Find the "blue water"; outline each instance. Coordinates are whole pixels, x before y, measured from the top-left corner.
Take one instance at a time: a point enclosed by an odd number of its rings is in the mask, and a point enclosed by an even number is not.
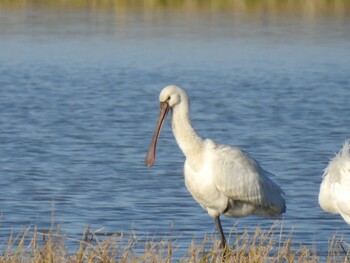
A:
[[[159,110],[158,93],[167,84],[178,84],[187,90],[191,99],[191,113],[193,124],[200,135],[222,143],[239,146],[260,161],[263,167],[277,175],[273,179],[286,192],[287,212],[280,218],[286,239],[292,230],[293,243],[301,243],[320,252],[327,250],[329,239],[335,234],[346,239],[350,236],[350,229],[339,216],[326,214],[319,208],[317,200],[323,169],[350,135],[350,19],[323,16],[310,19],[288,16],[269,15],[260,19],[251,19],[249,15],[231,16],[223,14],[208,18],[204,13],[188,17],[176,12],[155,18],[134,13],[119,16],[111,13],[80,11],[62,12],[29,8],[17,12],[0,10],[0,243],[5,243],[11,231],[17,232],[34,225],[41,229],[49,229],[53,218],[68,237],[79,238],[88,225],[103,232],[131,234],[161,238],[171,235],[179,239],[180,253],[195,237],[199,242],[206,236],[216,234],[214,222],[192,198],[185,188],[182,173],[184,158],[173,137],[168,120],[162,131],[158,146],[156,165],[151,168],[144,167],[144,158],[153,134]],[[268,229],[275,220],[252,217],[236,219],[222,217],[225,233],[234,232],[253,231],[258,223]]]

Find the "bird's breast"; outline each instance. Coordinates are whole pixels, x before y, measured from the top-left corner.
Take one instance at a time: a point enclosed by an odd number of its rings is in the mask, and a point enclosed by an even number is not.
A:
[[[338,213],[338,209],[335,200],[335,196],[336,192],[335,190],[337,187],[335,183],[330,182],[328,177],[326,177],[322,183],[321,186],[318,200],[320,205],[322,209],[330,213]]]
[[[191,165],[187,160],[184,168],[185,184],[187,188],[193,197],[201,206],[207,210],[214,210],[221,214],[226,208],[228,201],[227,197],[221,194],[216,187],[213,179],[213,175],[209,163],[205,162],[200,166],[195,166]]]

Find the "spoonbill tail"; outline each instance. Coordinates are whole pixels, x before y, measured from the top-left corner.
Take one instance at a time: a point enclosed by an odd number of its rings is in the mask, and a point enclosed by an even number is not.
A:
[[[350,155],[349,151],[350,147],[350,141],[347,140],[340,151],[329,163],[325,170],[320,188],[319,196],[318,200],[321,208],[327,212],[335,214],[340,214],[343,218],[347,224],[350,224]]]
[[[153,165],[155,160],[156,145],[162,125],[170,108],[172,111],[172,129],[176,140],[186,158],[184,166],[184,171],[185,185],[195,200],[207,211],[209,215],[215,219],[216,225],[220,236],[222,249],[226,247],[226,240],[221,226],[220,215],[222,214],[228,217],[241,217],[253,214],[263,216],[277,216],[286,211],[285,202],[282,189],[269,178],[271,174],[263,169],[259,164],[246,153],[235,147],[217,144],[209,139],[203,139],[199,136],[191,125],[189,114],[189,99],[187,93],[181,88],[174,85],[164,87],[159,96],[160,104],[160,114],[153,138],[145,159],[145,164],[149,167]]]

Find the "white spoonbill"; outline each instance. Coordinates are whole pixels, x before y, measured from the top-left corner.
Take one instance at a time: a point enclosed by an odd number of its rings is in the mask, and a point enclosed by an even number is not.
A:
[[[347,140],[340,151],[329,163],[325,170],[320,188],[319,196],[318,200],[321,208],[327,212],[335,214],[340,214],[343,218],[347,224],[350,224],[350,155],[349,151],[350,145],[350,141]]]
[[[185,183],[187,188],[193,197],[215,220],[221,240],[221,247],[226,248],[226,242],[219,216],[222,214],[229,217],[241,217],[253,214],[263,216],[277,216],[286,211],[285,202],[281,188],[268,178],[270,173],[264,170],[258,163],[244,152],[237,148],[218,144],[209,139],[203,139],[199,136],[191,125],[189,114],[189,99],[187,93],[179,87],[174,85],[169,85],[162,90],[159,97],[160,103],[160,115],[151,144],[147,153],[145,161],[146,166],[150,167],[154,164],[157,140],[162,126],[169,109],[172,109],[172,129],[176,140],[186,158],[184,166],[184,173]]]

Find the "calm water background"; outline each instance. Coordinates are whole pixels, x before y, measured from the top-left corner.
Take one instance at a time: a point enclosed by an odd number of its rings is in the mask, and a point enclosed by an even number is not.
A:
[[[183,86],[190,94],[192,122],[201,136],[211,138],[221,143],[239,146],[260,161],[263,167],[277,175],[273,179],[285,190],[287,202],[287,212],[281,219],[286,239],[293,229],[293,243],[302,243],[319,251],[326,251],[330,237],[335,234],[349,241],[350,229],[339,216],[326,214],[319,208],[317,200],[321,177],[329,159],[340,149],[345,139],[350,137],[350,16],[259,13],[200,10],[196,12],[187,12],[180,9],[132,10],[120,12],[78,9],[69,10],[38,7],[11,9],[1,7],[0,13],[0,243],[5,243],[11,231],[16,233],[33,224],[44,230],[50,228],[52,209],[55,220],[69,237],[79,238],[89,223],[93,230],[102,228],[104,232],[130,234],[134,232],[137,236],[160,238],[172,235],[180,240],[179,251],[187,246],[194,237],[199,241],[208,235],[217,234],[213,221],[191,197],[184,186],[182,171],[184,159],[173,138],[169,120],[163,129],[158,146],[156,166],[149,168],[144,167],[144,159],[158,116],[158,94],[163,86],[174,83]],[[225,232],[253,231],[258,223],[267,229],[275,220],[253,217],[237,219],[222,218]]]

